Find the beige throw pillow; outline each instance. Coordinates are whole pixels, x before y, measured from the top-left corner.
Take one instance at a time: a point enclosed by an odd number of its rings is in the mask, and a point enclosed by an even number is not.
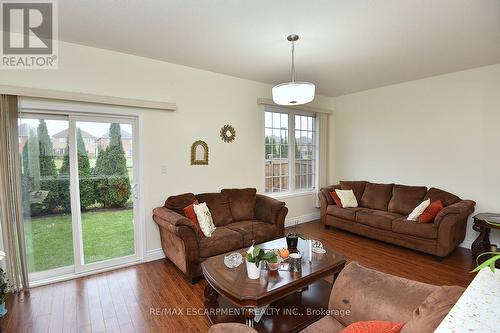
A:
[[[342,205],[343,208],[356,207],[358,207],[358,203],[356,198],[353,192],[353,190],[337,190],[339,189],[335,190],[336,193],[339,197],[341,201]]]
[[[194,204],[193,207],[199,223],[201,229],[203,233],[206,237],[211,237],[211,235],[216,228],[213,222],[213,220],[210,212],[206,203],[204,202],[205,203],[198,204]]]
[[[420,204],[412,211],[408,217],[408,220],[415,221],[417,221],[419,217],[425,210],[430,204],[430,199],[427,199]]]

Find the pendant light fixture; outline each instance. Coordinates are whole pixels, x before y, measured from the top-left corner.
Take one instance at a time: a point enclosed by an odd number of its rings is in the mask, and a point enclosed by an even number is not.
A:
[[[312,83],[295,81],[294,45],[294,43],[299,39],[299,35],[293,34],[286,37],[292,44],[292,51],[291,74],[291,81],[273,86],[272,91],[273,100],[276,104],[283,105],[298,105],[310,102],[314,99],[315,91],[315,85]]]

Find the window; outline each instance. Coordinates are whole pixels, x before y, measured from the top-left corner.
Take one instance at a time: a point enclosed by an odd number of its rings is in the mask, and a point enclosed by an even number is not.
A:
[[[288,191],[289,187],[289,116],[287,113],[271,112],[265,112],[265,137],[266,185],[266,192],[279,192]]]
[[[301,112],[289,110],[280,110],[273,108],[274,109],[265,111],[265,189],[266,193],[302,191],[313,190],[316,186],[316,165],[317,147],[316,140],[317,136],[316,119],[315,115],[301,113]]]

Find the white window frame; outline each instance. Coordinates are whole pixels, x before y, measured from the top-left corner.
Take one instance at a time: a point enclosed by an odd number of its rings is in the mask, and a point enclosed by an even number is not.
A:
[[[143,188],[144,181],[143,172],[143,145],[142,141],[143,123],[142,108],[106,105],[80,102],[53,100],[24,97],[19,100],[18,106],[20,113],[20,118],[27,118],[31,115],[43,115],[45,119],[67,119],[70,127],[68,131],[70,143],[76,139],[76,121],[97,121],[96,119],[111,122],[116,119],[126,124],[128,118],[134,126],[134,130],[138,137],[133,144],[134,158],[137,162],[134,172],[133,194],[136,198],[136,205],[134,209],[134,221],[138,221],[134,225],[135,253],[129,256],[92,263],[84,264],[82,260],[83,254],[83,248],[76,249],[73,265],[47,271],[31,273],[30,280],[30,287],[38,286],[111,270],[147,261],[146,257],[146,231]],[[73,243],[83,245],[83,241],[74,239],[80,236],[81,222],[81,214],[79,204],[75,195],[71,196],[72,203],[71,210],[79,213],[71,216],[80,220],[73,222]],[[74,175],[78,174],[76,154],[70,154],[72,173]],[[70,182],[70,192],[79,194],[78,183],[73,178]],[[74,142],[69,146],[77,146]]]
[[[264,139],[263,148],[265,153],[265,130],[266,126],[265,119],[265,112],[287,113],[289,117],[288,136],[288,191],[274,192],[265,192],[266,195],[273,197],[283,197],[307,195],[314,193],[318,187],[319,165],[319,118],[316,113],[283,107],[267,105],[264,108],[263,127],[264,131],[263,135]],[[303,189],[296,189],[295,182],[296,173],[295,166],[296,159],[295,148],[295,115],[314,117],[313,128],[314,134],[313,138],[314,142],[314,174],[313,185],[311,188]],[[264,192],[265,188],[266,177],[264,173]],[[263,165],[265,165],[265,158]]]

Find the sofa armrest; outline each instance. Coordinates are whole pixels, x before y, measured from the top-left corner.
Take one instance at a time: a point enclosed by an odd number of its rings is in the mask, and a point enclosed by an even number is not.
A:
[[[341,189],[340,185],[332,185],[325,187],[321,188],[318,194],[321,203],[322,199],[326,202],[327,205],[335,205],[335,203],[330,195],[330,192],[332,192],[336,190],[337,189]]]
[[[180,227],[184,226],[192,230],[197,237],[198,238],[195,225],[192,221],[185,217],[165,207],[158,207],[153,210],[153,218],[156,223],[161,227],[165,228],[176,234]]]
[[[257,194],[256,197],[255,214],[255,218],[264,222],[275,224],[282,222],[283,221],[279,221],[280,211],[284,208],[286,203],[270,197],[265,195]]]
[[[327,207],[330,205],[335,205],[335,203],[330,195],[330,192],[334,191],[336,189],[340,189],[340,185],[332,185],[327,187],[321,188],[318,194],[319,199],[320,203],[320,218],[323,223],[325,223],[325,219]]]
[[[435,219],[434,224],[439,227],[439,226],[446,216],[455,215],[457,219],[462,219],[464,215],[466,219],[474,210],[475,202],[471,200],[464,200],[448,206],[442,209],[437,215]]]

